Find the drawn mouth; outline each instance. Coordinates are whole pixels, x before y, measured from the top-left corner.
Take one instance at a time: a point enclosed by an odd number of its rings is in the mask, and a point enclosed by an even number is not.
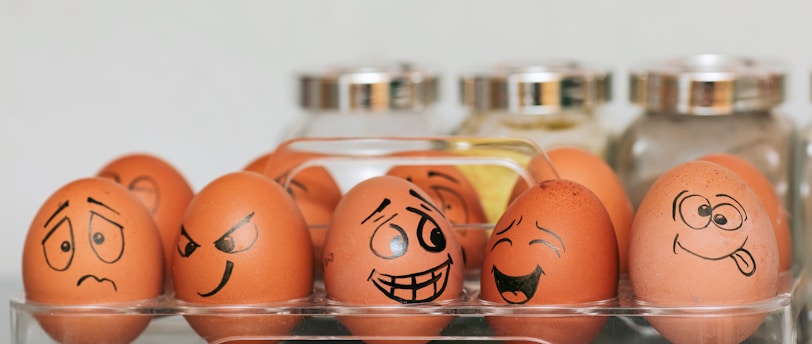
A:
[[[744,275],[749,277],[755,273],[756,267],[756,263],[753,256],[748,250],[744,248],[749,236],[745,238],[744,242],[735,250],[729,254],[717,257],[710,257],[704,256],[690,250],[682,245],[678,239],[680,234],[676,234],[673,245],[673,250],[676,255],[677,251],[677,247],[697,257],[707,260],[716,261],[728,258],[732,259],[740,272]]]
[[[379,273],[373,269],[367,280],[372,282],[381,292],[389,298],[404,304],[433,301],[443,293],[446,287],[449,275],[450,267],[454,263],[449,253],[447,260],[443,262],[435,267],[425,271],[412,274],[402,275],[395,275]]]
[[[215,294],[221,290],[226,284],[229,280],[234,266],[233,262],[229,261],[226,261],[226,267],[220,282],[216,288],[211,291],[207,293],[202,293],[198,292],[198,295],[202,297],[209,297]]]
[[[536,291],[541,275],[545,274],[540,266],[536,265],[535,269],[529,274],[521,276],[513,276],[507,275],[498,270],[495,265],[492,269],[497,290],[499,291],[501,297],[507,302],[511,304],[523,304],[532,299]]]
[[[115,292],[117,292],[117,286],[114,281],[111,280],[107,278],[99,278],[94,275],[89,274],[81,277],[77,282],[77,287],[81,285],[82,283],[88,279],[92,279],[99,283],[107,282],[111,284]]]

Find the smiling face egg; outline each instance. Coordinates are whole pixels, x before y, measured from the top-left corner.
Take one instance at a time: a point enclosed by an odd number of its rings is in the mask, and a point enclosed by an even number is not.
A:
[[[660,176],[644,197],[633,220],[629,256],[629,268],[631,287],[637,299],[655,304],[695,306],[730,305],[762,300],[775,296],[777,288],[779,252],[770,218],[757,196],[741,177],[721,165],[705,161],[693,161],[678,165]],[[766,315],[756,315],[690,318],[674,317],[653,317],[647,318],[661,334],[672,342],[742,342],[757,328]]]
[[[23,252],[23,280],[28,300],[50,304],[105,304],[154,298],[163,292],[163,257],[160,238],[155,223],[146,208],[127,189],[112,181],[100,178],[86,178],[69,183],[58,190],[43,204],[30,226]],[[44,316],[38,319],[45,331],[59,342],[107,342],[134,339],[149,322],[149,317],[72,317]]]
[[[241,171],[228,174],[216,179],[206,186],[193,198],[185,215],[175,249],[173,264],[174,285],[177,299],[187,302],[210,304],[245,304],[287,301],[306,297],[312,293],[313,279],[312,244],[304,219],[293,201],[284,189],[272,180],[254,172]],[[241,317],[187,316],[187,321],[205,340],[212,341],[228,336],[247,335],[255,336],[287,334],[300,319],[299,317]]]
[[[352,304],[413,304],[451,300],[461,297],[464,271],[462,252],[448,221],[438,207],[426,193],[414,184],[398,177],[381,176],[368,179],[353,187],[339,202],[328,230],[324,248],[324,284],[329,299]],[[431,315],[431,317],[410,317],[408,322],[397,318],[351,317],[339,317],[340,321],[355,335],[438,335],[451,318]]]

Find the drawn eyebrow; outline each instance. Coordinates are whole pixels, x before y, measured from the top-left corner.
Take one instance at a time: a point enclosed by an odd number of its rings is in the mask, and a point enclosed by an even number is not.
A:
[[[679,200],[682,195],[688,192],[688,190],[684,190],[680,192],[679,192],[677,196],[675,197],[673,202],[672,205],[672,220],[676,221],[676,217],[678,200]]]
[[[428,173],[428,177],[439,177],[447,179],[454,183],[459,183],[459,181],[455,178],[448,174],[439,171],[429,170]]]
[[[242,219],[221,236],[221,238],[229,236],[230,234],[243,225],[247,223],[251,220],[255,213],[256,212],[252,212]]]
[[[88,197],[87,200],[88,203],[100,205],[106,208],[115,213],[120,215],[119,212],[118,212],[109,206],[91,197]]]
[[[441,211],[432,203],[428,201],[417,193],[415,190],[411,189],[410,188],[409,193],[410,195],[418,199],[424,203],[427,204],[436,211],[444,218],[445,218],[445,214]],[[421,206],[427,210],[429,210],[425,205],[421,204]]]
[[[563,251],[564,252],[566,252],[566,248],[561,237],[551,230],[545,228],[540,226],[537,220],[535,224],[537,228],[538,229],[549,234],[555,238],[559,243],[560,244]]]
[[[744,214],[744,220],[747,220],[747,214],[745,209],[740,202],[739,203],[736,199],[729,195],[725,194],[717,194],[714,196],[719,197],[723,197],[728,198],[737,204]]]
[[[517,223],[516,219],[513,219],[510,224],[508,224],[505,228],[501,230],[496,232],[495,234],[500,235],[504,233],[510,229],[515,225],[518,226],[521,222],[523,217],[521,215]]]
[[[48,219],[45,223],[43,227],[47,227],[50,222],[51,221],[64,209],[69,206],[69,202],[67,199],[66,201],[60,204],[58,208]]]
[[[391,202],[388,198],[384,198],[377,208],[364,219],[361,223],[362,224],[363,224],[367,221],[374,215],[383,211]],[[375,221],[378,221],[376,220],[381,218],[379,216]]]

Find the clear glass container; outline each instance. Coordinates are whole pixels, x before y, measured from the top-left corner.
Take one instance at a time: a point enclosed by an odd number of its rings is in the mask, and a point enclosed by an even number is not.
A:
[[[610,99],[611,74],[607,70],[585,66],[575,61],[561,60],[551,60],[538,63],[514,63],[497,65],[488,70],[464,75],[460,81],[462,101],[468,111],[460,126],[452,133],[458,135],[522,137],[533,141],[544,149],[562,145],[581,147],[601,156],[605,154],[609,133],[595,114],[599,106]]]
[[[303,112],[285,138],[308,137],[365,137],[378,136],[382,137],[419,136],[439,135],[443,127],[431,109],[438,99],[439,78],[435,73],[415,67],[408,63],[384,64],[364,64],[329,67],[322,71],[300,74],[298,78],[299,94],[299,103]]]
[[[630,100],[642,108],[643,114],[632,122],[623,132],[610,155],[610,159],[636,208],[655,179],[675,165],[712,153],[730,153],[746,160],[758,167],[773,185],[787,212],[793,209],[794,148],[797,143],[797,130],[793,121],[775,108],[784,101],[785,70],[782,64],[741,57],[705,54],[652,63],[633,70],[630,77]]]

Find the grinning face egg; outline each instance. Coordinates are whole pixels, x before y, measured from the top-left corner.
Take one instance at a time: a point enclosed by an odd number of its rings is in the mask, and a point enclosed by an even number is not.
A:
[[[138,199],[125,188],[110,180],[99,178],[85,178],[69,183],[58,190],[43,204],[30,226],[23,251],[23,282],[28,300],[50,304],[106,304],[155,298],[163,292],[163,257],[160,238],[151,215]],[[109,342],[130,341],[137,337],[149,322],[149,317],[129,316],[79,317],[42,316],[38,320],[45,331],[59,342]]]
[[[426,193],[414,184],[401,178],[390,176],[379,176],[362,181],[346,193],[338,205],[327,232],[324,249],[324,283],[328,298],[340,302],[360,304],[414,304],[452,300],[461,297],[464,269],[461,250],[448,221],[439,208]],[[432,316],[428,317],[412,317],[406,322],[397,318],[341,317],[340,321],[355,335],[437,335],[451,321],[449,317]]]

